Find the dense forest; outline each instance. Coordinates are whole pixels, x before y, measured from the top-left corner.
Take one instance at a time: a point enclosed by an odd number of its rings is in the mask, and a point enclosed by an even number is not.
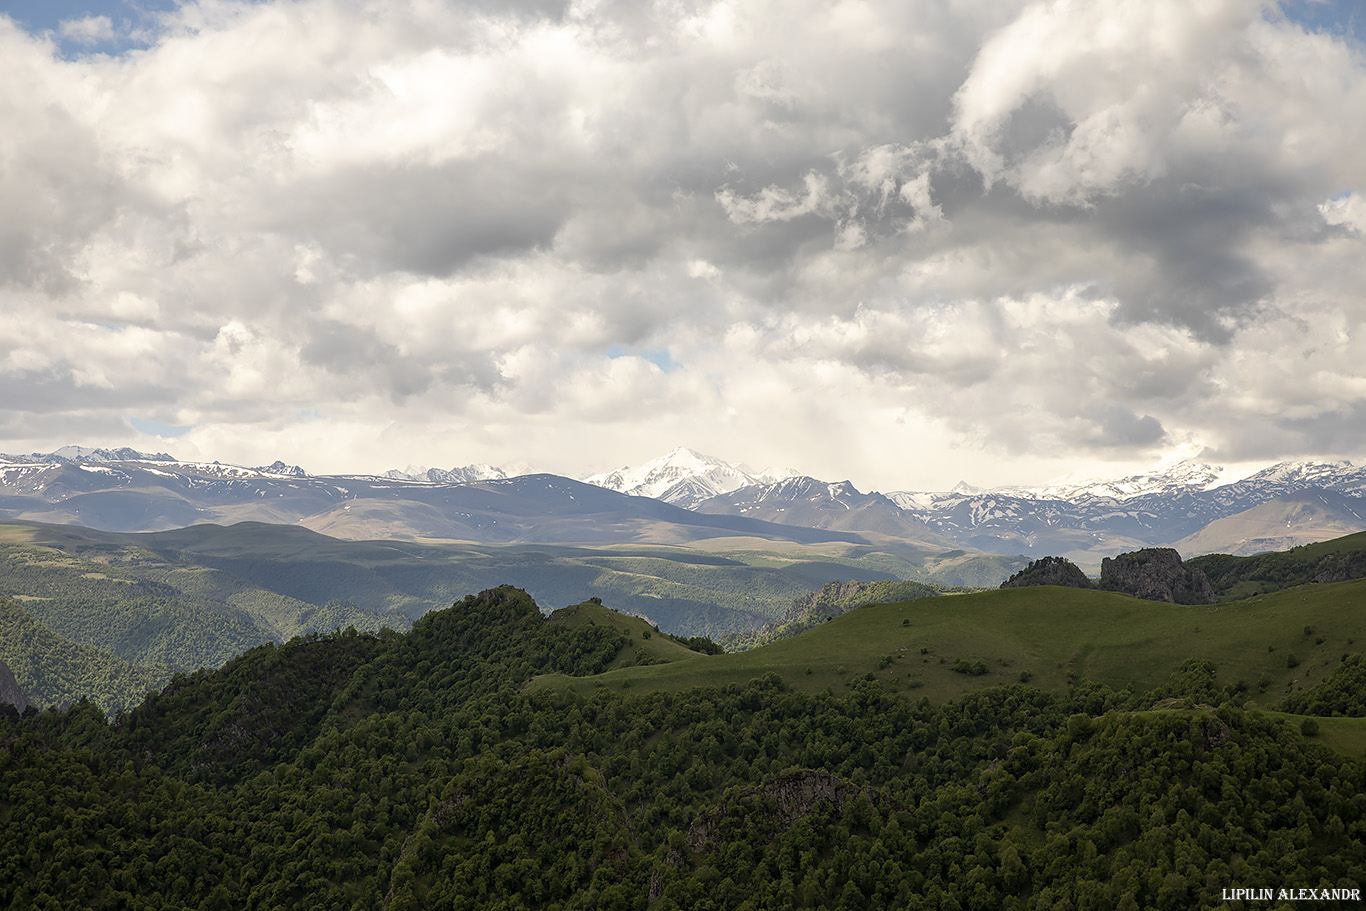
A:
[[[1241,907],[1220,897],[1227,886],[1359,887],[1366,873],[1366,765],[1317,743],[1300,726],[1247,710],[1237,686],[1219,688],[1208,666],[1191,661],[1155,692],[1115,691],[1077,679],[1061,694],[1014,683],[938,705],[861,676],[840,692],[800,693],[771,673],[742,684],[658,694],[602,690],[590,698],[523,687],[535,674],[594,674],[610,666],[636,635],[588,610],[548,620],[525,593],[500,587],[426,615],[406,634],[341,632],[257,647],[219,669],[178,676],[165,691],[109,722],[98,707],[82,701],[67,711],[0,712],[0,894],[15,908],[388,908],[689,908],[1075,909]]]

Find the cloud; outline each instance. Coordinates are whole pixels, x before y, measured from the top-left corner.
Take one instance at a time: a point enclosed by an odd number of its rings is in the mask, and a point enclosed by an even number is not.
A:
[[[89,16],[78,19],[62,20],[57,31],[62,38],[83,45],[93,45],[113,41],[116,35],[111,18],[102,16]]]
[[[1366,66],[1345,32],[1307,31],[1261,0],[1119,2],[796,2],[363,4],[333,0],[245,3],[203,0],[168,11],[134,52],[63,58],[54,44],[0,19],[0,78],[19,89],[0,98],[0,267],[0,387],[14,395],[0,425],[13,441],[121,443],[107,434],[158,426],[191,427],[174,442],[202,456],[261,464],[280,456],[319,471],[502,460],[585,472],[685,444],[756,464],[785,463],[887,489],[1027,477],[1202,448],[1225,460],[1359,451],[1363,308],[1360,292],[1366,129]],[[65,36],[103,41],[112,25],[85,19]]]

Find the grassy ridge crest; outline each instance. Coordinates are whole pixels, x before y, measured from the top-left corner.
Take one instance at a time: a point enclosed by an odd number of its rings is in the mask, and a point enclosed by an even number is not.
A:
[[[798,690],[816,693],[830,686],[838,693],[870,674],[891,691],[914,691],[940,703],[989,686],[1025,681],[1061,693],[1077,678],[1139,691],[1157,688],[1188,659],[1210,661],[1220,686],[1242,686],[1251,706],[1269,708],[1326,678],[1350,654],[1366,647],[1366,579],[1340,583],[1303,586],[1234,603],[1188,607],[1145,601],[1119,594],[1057,587],[1012,589],[859,607],[801,634],[745,652],[677,660],[667,664],[615,669],[591,678],[535,679],[532,686],[589,694],[601,688],[674,692],[698,686],[725,686],[773,673]]]

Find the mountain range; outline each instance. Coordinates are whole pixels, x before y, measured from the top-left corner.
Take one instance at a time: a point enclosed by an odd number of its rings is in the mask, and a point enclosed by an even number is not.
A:
[[[585,482],[631,495],[655,498],[685,508],[693,509],[712,498],[724,495],[743,488],[776,484],[797,474],[794,470],[768,470],[757,472],[682,447],[635,467],[628,466],[609,472],[585,477]]]
[[[1249,554],[1366,529],[1366,467],[1347,461],[1282,462],[1230,482],[1220,467],[1190,460],[1150,473],[1064,485],[979,489],[963,483],[949,491],[860,492],[849,480],[824,481],[789,471],[754,471],[682,447],[652,461],[577,480],[549,474],[517,475],[491,465],[387,471],[384,475],[314,475],[282,462],[253,468],[202,462],[181,462],[164,453],[68,446],[51,453],[0,457],[0,516],[118,531],[156,531],[196,524],[254,521],[301,525],[341,539],[426,538],[496,544],[545,543],[655,543],[685,545],[720,538],[810,544],[897,546],[923,555],[959,551],[1030,556],[1061,555],[1093,569],[1103,556],[1143,547],[1174,546],[1187,556],[1210,552]]]

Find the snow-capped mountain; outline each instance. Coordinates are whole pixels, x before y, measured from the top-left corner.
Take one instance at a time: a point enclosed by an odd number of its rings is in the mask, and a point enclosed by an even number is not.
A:
[[[1146,496],[1168,496],[1210,489],[1226,478],[1227,473],[1224,468],[1193,460],[1183,460],[1164,470],[1137,474],[1117,479],[1092,480],[1035,487],[1009,487],[995,488],[990,492],[1031,499],[1079,501],[1090,498],[1107,498],[1121,501]]]
[[[84,447],[75,445],[67,445],[48,453],[34,453],[23,455],[0,454],[0,461],[15,464],[40,464],[58,462],[72,462],[77,463],[119,461],[149,461],[172,462],[177,461],[174,457],[165,453],[146,454],[128,447],[122,447],[114,449]]]
[[[506,479],[510,477],[504,469],[494,466],[480,463],[444,469],[410,465],[404,470],[392,469],[385,472],[382,477],[398,480],[424,481],[443,484],[456,484],[469,483],[477,481]]]
[[[1366,466],[1345,460],[1331,462],[1320,462],[1312,461],[1298,462],[1284,461],[1265,468],[1237,482],[1257,491],[1267,499],[1287,493],[1316,488],[1351,496],[1361,496],[1366,494]]]
[[[1256,546],[1262,541],[1287,539],[1288,522],[1298,542],[1332,537],[1358,520],[1352,511],[1293,502],[1258,511],[1254,508],[1311,490],[1347,497],[1366,497],[1366,465],[1348,461],[1287,461],[1241,476],[1196,460],[1114,479],[984,490],[962,482],[949,491],[861,492],[849,481],[829,482],[786,472],[779,478],[681,448],[652,461],[585,479],[593,490],[650,498],[707,515],[737,517],[879,541],[1012,555],[1062,555],[1090,567],[1104,556],[1148,546]],[[262,521],[292,523],[327,522],[330,534],[456,537],[493,534],[482,526],[465,529],[465,499],[516,479],[499,467],[477,464],[445,470],[414,467],[377,477],[370,475],[314,475],[282,461],[254,468],[210,462],[184,462],[164,453],[148,454],[132,449],[67,446],[50,453],[0,456],[0,516],[129,531],[159,530],[204,522]],[[524,505],[546,529],[560,521],[559,507]],[[1201,535],[1207,525],[1236,516],[1240,518]],[[654,507],[633,502],[636,512]]]
[[[771,482],[779,479],[766,474],[755,474],[743,468],[680,446],[663,456],[633,467],[629,466],[584,478],[585,482],[630,495],[651,497],[685,508],[693,508],[707,499],[751,485]]]
[[[805,476],[797,476],[749,485],[707,499],[695,507],[696,511],[711,514],[740,515],[767,521],[806,527],[874,533],[911,542],[950,547],[952,543],[931,529],[923,522],[881,494],[861,492],[848,481],[828,482]]]
[[[1207,525],[1290,493],[1320,488],[1353,497],[1366,493],[1366,468],[1351,462],[1283,462],[1234,481],[1223,468],[1189,460],[1160,471],[1114,479],[1035,487],[1009,487],[971,493],[959,488],[949,492],[901,491],[888,495],[893,501],[954,541],[988,551],[1066,555],[1080,562],[1132,548],[1204,540],[1193,536]]]

